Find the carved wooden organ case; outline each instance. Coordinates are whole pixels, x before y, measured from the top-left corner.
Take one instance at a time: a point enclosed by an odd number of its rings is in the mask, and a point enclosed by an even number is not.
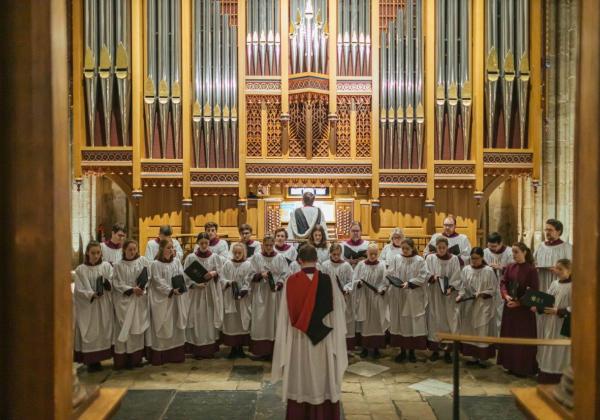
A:
[[[203,189],[236,196],[242,206],[258,184],[333,186],[344,184],[366,189],[370,202],[377,207],[380,197],[399,189],[414,191],[428,207],[434,205],[436,188],[455,186],[471,188],[476,199],[482,196],[486,177],[508,173],[538,177],[541,134],[541,0],[238,0],[73,0],[73,120],[74,170],[76,181],[85,173],[120,175],[138,198],[146,187],[161,185],[181,188],[183,205],[191,204],[193,192]]]

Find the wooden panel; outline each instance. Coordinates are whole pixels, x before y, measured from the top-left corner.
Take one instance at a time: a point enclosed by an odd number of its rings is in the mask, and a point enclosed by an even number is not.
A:
[[[0,143],[0,192],[3,204],[0,208],[0,220],[5,221],[5,235],[0,247],[4,259],[11,262],[3,269],[4,287],[0,288],[0,316],[4,321],[0,349],[0,416],[9,419],[68,419],[72,408],[72,317],[70,283],[70,247],[64,243],[70,239],[70,182],[68,101],[67,36],[67,2],[58,0],[42,1],[21,0],[5,3],[0,16],[0,36],[5,46],[0,52],[0,60],[3,64],[1,88],[4,98],[0,107],[0,121],[4,139]],[[32,268],[36,270],[35,277],[44,283],[44,287],[32,287]]]
[[[182,192],[180,188],[160,187],[153,187],[144,189],[144,197],[140,200],[139,209],[139,240],[142,253],[144,252],[148,239],[156,237],[160,226],[166,224],[171,225],[174,234],[182,233],[181,196]]]
[[[109,419],[113,417],[119,409],[121,401],[127,392],[127,388],[100,388],[98,396],[88,408],[83,413],[79,418],[79,420],[100,420]]]
[[[517,406],[525,413],[528,418],[532,419],[555,420],[559,420],[564,419],[553,411],[551,406],[547,404],[545,400],[540,396],[537,389],[533,387],[526,388],[512,388],[511,391],[515,397]]]
[[[581,0],[580,5],[580,38],[577,110],[576,116],[575,159],[575,172],[574,243],[573,300],[573,345],[572,361],[574,370],[575,390],[575,417],[579,419],[600,418],[600,291],[598,274],[600,270],[600,211],[598,204],[600,200],[600,168],[597,163],[600,156],[600,143],[597,134],[600,130],[600,93],[597,88],[589,88],[600,84],[600,10],[596,0]]]

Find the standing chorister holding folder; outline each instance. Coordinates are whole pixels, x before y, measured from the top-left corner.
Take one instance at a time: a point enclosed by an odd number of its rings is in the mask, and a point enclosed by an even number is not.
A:
[[[116,369],[140,366],[145,352],[145,348],[150,346],[150,316],[148,306],[148,297],[145,289],[149,279],[149,271],[150,261],[139,255],[137,241],[128,240],[123,244],[124,256],[120,261],[114,264],[113,275],[113,298],[115,313],[115,333],[116,337],[114,345],[114,365]]]
[[[147,286],[151,317],[151,326],[150,330],[151,344],[150,360],[153,365],[159,365],[172,362],[183,362],[185,358],[185,344],[186,338],[185,334],[189,309],[189,297],[183,276],[183,268],[179,259],[175,257],[173,245],[170,239],[160,240],[158,254],[150,267],[150,279]]]
[[[565,324],[570,317],[572,301],[571,261],[567,259],[559,259],[555,265],[553,270],[559,279],[553,281],[548,290],[548,294],[554,298],[554,303],[545,307],[540,321],[540,329],[538,332],[538,338],[545,339],[552,339],[565,338]],[[571,350],[570,346],[538,346],[537,360],[540,371],[538,374],[538,382],[543,383],[558,383],[565,368],[571,364]]]
[[[274,236],[268,233],[264,238],[260,252],[254,254],[251,260],[254,273],[251,286],[252,313],[250,350],[256,358],[268,360],[272,355],[275,336],[276,316],[279,302],[281,298],[281,291],[289,273],[288,263],[284,257],[274,251]]]
[[[91,241],[86,248],[84,262],[75,269],[74,305],[75,325],[75,338],[74,343],[75,361],[86,365],[89,371],[101,370],[100,361],[112,358],[113,330],[113,313],[112,296],[110,280],[112,276],[112,268],[111,264],[102,260],[101,246],[97,241]]]
[[[222,291],[224,306],[223,332],[222,337],[223,343],[231,348],[229,356],[230,359],[246,356],[242,347],[250,344],[250,337],[249,333],[251,317],[250,297],[249,296],[250,284],[253,274],[253,269],[251,263],[246,257],[245,246],[240,243],[234,243],[231,248],[232,256],[229,260],[224,263],[219,279]]]
[[[342,259],[342,246],[338,243],[332,243],[329,249],[330,255],[330,259],[322,263],[321,267],[321,271],[329,275],[336,283],[340,292],[344,295],[345,307],[346,331],[346,342],[348,350],[354,350],[357,344],[356,333],[356,323],[354,299],[353,281],[353,270],[350,264]]]
[[[425,350],[427,346],[426,300],[426,288],[429,275],[425,261],[422,257],[417,254],[414,240],[405,237],[400,243],[401,254],[393,257],[388,263],[388,268],[386,278],[390,285],[386,294],[390,312],[390,326],[389,330],[391,335],[390,345],[401,349],[395,360],[400,363],[407,358],[407,349],[409,362],[417,362],[415,350]]]
[[[355,269],[353,280],[355,292],[355,300],[357,328],[361,334],[363,350],[360,357],[367,357],[369,348],[374,358],[380,357],[379,348],[385,348],[385,333],[389,325],[389,310],[384,296],[388,286],[385,276],[385,263],[378,259],[379,253],[377,244],[370,244],[367,251],[367,259],[358,263]]]
[[[459,322],[460,306],[455,302],[460,286],[460,279],[461,265],[458,257],[450,253],[448,247],[448,239],[442,236],[436,239],[436,253],[427,255],[426,262],[430,276],[428,283],[428,305],[427,309],[428,345],[432,351],[431,360],[435,362],[439,357],[439,344],[437,336],[439,332],[457,333],[459,329]],[[453,362],[448,348],[445,352],[444,358],[447,363]]]
[[[190,311],[188,318],[186,334],[187,352],[198,358],[206,358],[213,357],[218,350],[219,332],[222,326],[223,316],[223,305],[221,289],[218,283],[218,273],[222,270],[223,258],[212,252],[210,248],[210,238],[207,232],[203,232],[198,235],[198,247],[195,252],[187,256],[184,265],[184,273],[187,288],[189,289]]]

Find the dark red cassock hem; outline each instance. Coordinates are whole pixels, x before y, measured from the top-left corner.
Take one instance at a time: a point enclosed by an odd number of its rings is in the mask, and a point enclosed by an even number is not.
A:
[[[167,363],[181,363],[185,361],[185,356],[184,345],[172,349],[161,351],[151,349],[148,351],[149,359],[152,365],[161,365]]]
[[[250,335],[248,334],[233,335],[221,334],[221,344],[232,347],[244,346],[248,346],[250,343]]]
[[[485,347],[486,348],[479,347],[469,344],[462,343],[461,347],[461,351],[464,356],[468,356],[473,357],[479,360],[485,360],[492,359],[496,356],[496,352],[495,347],[491,346]]]
[[[196,358],[214,358],[215,353],[219,352],[219,343],[213,343],[211,344],[198,346],[190,343],[185,343],[185,354],[189,354]]]
[[[358,344],[358,340],[356,336],[354,337],[346,338],[346,343],[348,352],[349,351],[353,351],[356,347]]]
[[[142,349],[132,353],[125,353],[121,354],[115,353],[113,357],[114,361],[114,369],[119,369],[130,368],[142,365],[142,360],[146,353],[146,349]]]
[[[318,405],[314,405],[306,403],[299,403],[293,400],[287,399],[286,420],[340,420],[340,406],[339,402],[333,403],[328,400]]]
[[[250,340],[249,351],[254,355],[259,357],[273,355],[274,341],[268,340]]]
[[[372,349],[379,348],[377,349],[385,348],[386,346],[386,339],[385,335],[378,335],[374,336],[362,336],[361,339],[361,344],[363,348]]]
[[[536,357],[537,351],[537,346],[503,345],[498,345],[498,354],[497,363],[514,374],[526,376],[535,374],[538,370]],[[505,337],[533,338],[537,338],[536,315],[525,307],[509,308],[505,306],[502,317],[501,331],[500,336]]]
[[[107,349],[93,352],[84,352],[74,351],[74,361],[78,363],[83,363],[81,364],[89,365],[101,362],[101,361],[110,359],[113,355],[113,347]]]
[[[538,374],[537,379],[539,384],[557,384],[561,381],[562,374],[547,373],[547,372],[540,371]]]
[[[428,346],[427,338],[426,336],[412,337],[406,337],[399,335],[391,334],[390,341],[390,347],[398,347],[409,350],[426,350]]]

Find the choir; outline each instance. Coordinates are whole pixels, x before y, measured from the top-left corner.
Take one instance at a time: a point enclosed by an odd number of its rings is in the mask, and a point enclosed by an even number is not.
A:
[[[104,243],[91,242],[86,246],[84,262],[74,270],[75,360],[85,364],[90,371],[101,369],[100,362],[113,357],[115,369],[139,367],[145,358],[154,365],[184,361],[187,354],[199,359],[214,357],[221,344],[230,348],[229,358],[247,357],[243,347],[248,348],[254,360],[272,361],[277,338],[277,324],[285,298],[285,284],[291,276],[304,276],[300,249],[288,242],[288,231],[282,227],[258,241],[252,240],[252,227],[246,224],[239,226],[240,239],[230,245],[218,236],[216,223],[209,222],[198,236],[194,250],[185,257],[169,226],[161,226],[158,237],[148,242],[145,256],[140,256],[137,242],[125,239],[126,231],[122,225],[114,225],[110,239]],[[314,270],[328,276],[343,304],[345,349],[349,352],[361,347],[360,356],[378,358],[383,347],[399,348],[395,362],[417,362],[416,350],[429,350],[432,362],[439,359],[442,350],[445,362],[452,362],[451,347],[439,342],[437,333],[445,332],[484,336],[559,338],[567,333],[571,309],[571,246],[560,239],[563,224],[553,219],[546,221],[546,241],[534,253],[522,242],[506,247],[498,233],[488,235],[486,249],[471,246],[466,236],[455,233],[456,220],[451,215],[444,220],[444,232],[434,235],[421,256],[414,242],[399,228],[392,231],[389,242],[380,254],[378,245],[362,239],[360,222],[352,223],[349,240],[329,243],[322,225],[316,224],[306,237],[316,256]],[[487,367],[493,358],[510,373],[519,376],[538,374],[539,382],[557,382],[563,369],[571,362],[569,348],[540,346],[490,345],[473,342],[462,344],[460,350],[473,366]],[[541,308],[527,305],[523,297],[538,290],[552,296],[553,305]]]

